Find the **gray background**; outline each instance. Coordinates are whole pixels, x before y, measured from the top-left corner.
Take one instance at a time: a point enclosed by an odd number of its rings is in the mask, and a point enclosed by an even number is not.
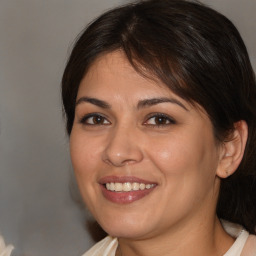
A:
[[[60,82],[63,69],[75,37],[88,22],[103,11],[117,4],[127,2],[120,0],[23,0],[0,0],[0,176],[0,230],[7,242],[15,245],[17,255],[30,256],[71,256],[80,255],[93,243],[85,228],[85,221],[83,212],[71,198],[69,189],[72,170],[68,153],[68,141],[65,133],[61,110],[60,91]],[[252,62],[255,68],[256,60],[256,0],[206,0],[202,2],[206,2],[229,17],[239,29],[247,45]]]

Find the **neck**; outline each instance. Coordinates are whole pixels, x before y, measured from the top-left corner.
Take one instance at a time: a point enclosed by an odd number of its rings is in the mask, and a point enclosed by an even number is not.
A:
[[[198,225],[186,225],[185,228],[178,226],[173,230],[169,230],[163,234],[150,237],[138,240],[133,240],[121,238],[119,240],[119,245],[115,256],[154,256],[158,255],[165,256],[182,256],[187,255],[194,256],[215,256],[224,255],[226,251],[230,248],[234,241],[234,239],[228,235],[222,227],[220,221],[215,217],[211,225],[206,225],[207,221],[203,220]]]

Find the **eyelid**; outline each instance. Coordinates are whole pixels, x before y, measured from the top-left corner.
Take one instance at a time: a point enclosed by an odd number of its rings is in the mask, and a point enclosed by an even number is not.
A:
[[[83,117],[79,119],[79,123],[80,123],[84,125],[107,125],[111,124],[111,123],[106,116],[100,113],[96,112],[92,113],[90,113],[83,115]],[[87,120],[92,117],[96,117],[96,116],[100,117],[108,121],[108,124],[94,124],[86,123],[86,119]]]
[[[169,125],[176,124],[176,123],[175,119],[168,115],[163,113],[155,112],[157,113],[153,113],[149,114],[146,118],[146,121],[143,123],[150,126],[165,126]],[[165,118],[170,122],[167,124],[146,124],[146,122],[147,122],[152,118],[158,118],[156,117],[161,117]]]

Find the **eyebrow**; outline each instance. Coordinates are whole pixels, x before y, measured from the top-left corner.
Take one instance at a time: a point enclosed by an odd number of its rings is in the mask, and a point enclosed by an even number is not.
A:
[[[140,101],[139,100],[138,107],[139,108],[143,108],[148,107],[162,103],[171,103],[176,104],[181,107],[187,111],[189,110],[178,100],[173,98],[168,98],[162,97],[164,98],[157,98],[147,99]]]
[[[155,98],[142,100],[138,102],[137,107],[138,109],[153,106],[162,103],[171,103],[176,104],[181,107],[185,110],[188,111],[188,110],[179,100],[172,98],[160,97],[162,98]],[[90,103],[104,109],[110,109],[111,107],[111,105],[105,101],[94,98],[88,97],[82,97],[78,99],[76,103],[76,106],[82,103]]]
[[[84,102],[90,103],[104,109],[109,109],[111,108],[110,104],[109,104],[106,102],[105,101],[94,98],[86,97],[82,97],[78,99],[76,103],[76,106]]]

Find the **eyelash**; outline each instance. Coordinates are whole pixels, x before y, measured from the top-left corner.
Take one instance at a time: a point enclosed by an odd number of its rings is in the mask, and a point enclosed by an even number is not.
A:
[[[167,115],[162,113],[153,113],[149,116],[148,116],[146,120],[143,124],[148,126],[155,127],[163,127],[171,125],[176,124],[176,122],[174,119]],[[92,113],[87,115],[86,115],[80,119],[79,123],[80,123],[84,125],[93,126],[93,125],[97,126],[102,125],[109,125],[112,123],[108,121],[108,119],[101,114],[97,113]],[[150,122],[148,121],[154,118],[162,118],[163,120],[164,121],[168,123],[162,123],[157,124],[155,119],[155,124],[147,124],[147,122]],[[100,122],[98,123],[88,123],[88,120],[91,118],[100,118],[103,123]],[[107,121],[107,123],[105,123],[103,122]]]
[[[174,119],[167,115],[162,113],[154,113],[150,115],[144,123],[145,125],[150,119],[154,118],[157,119],[155,118],[160,118],[164,119],[164,120],[169,123],[157,124],[155,121],[155,124],[146,124],[153,127],[165,127],[171,125],[176,124],[176,121]]]
[[[111,124],[107,119],[107,118],[98,113],[93,113],[86,115],[80,119],[79,123],[83,124],[84,125],[97,125],[95,126],[102,125],[107,125]],[[95,123],[97,124],[89,123],[88,124],[88,120],[91,118],[101,118],[103,121],[103,123]],[[104,122],[107,120],[108,123],[106,124],[104,124]]]

